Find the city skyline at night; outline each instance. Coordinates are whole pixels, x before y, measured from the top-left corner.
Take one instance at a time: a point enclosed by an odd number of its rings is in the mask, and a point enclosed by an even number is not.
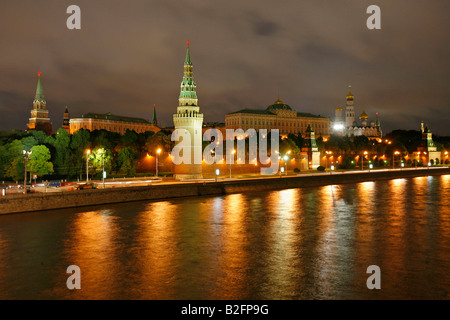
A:
[[[168,1],[163,3],[136,1],[126,4],[112,0],[106,10],[98,4],[79,1],[82,12],[82,29],[76,31],[65,28],[67,4],[31,3],[26,7],[12,3],[2,4],[2,9],[11,13],[0,24],[8,33],[0,39],[4,53],[0,65],[0,108],[3,114],[0,125],[3,130],[25,129],[33,99],[37,70],[42,72],[50,117],[55,128],[61,127],[66,104],[74,117],[91,112],[120,114],[147,119],[152,119],[153,105],[157,105],[160,126],[172,126],[171,118],[177,106],[178,84],[185,40],[189,39],[195,56],[196,80],[200,85],[200,101],[206,122],[223,122],[227,113],[247,108],[261,109],[273,102],[279,90],[282,100],[300,112],[308,112],[333,119],[336,107],[345,103],[345,90],[350,83],[355,97],[355,108],[373,114],[378,111],[386,134],[394,129],[415,129],[422,120],[438,135],[448,135],[445,120],[448,116],[448,59],[449,44],[445,40],[449,23],[444,14],[447,4],[436,1],[428,2],[426,12],[417,3],[408,3],[408,11],[400,4],[379,3],[382,10],[382,30],[368,30],[365,23],[368,16],[365,11],[368,2],[323,3],[319,4],[295,3],[257,5],[253,2],[231,4],[192,2],[187,6]],[[42,19],[35,26],[32,16],[38,8]]]

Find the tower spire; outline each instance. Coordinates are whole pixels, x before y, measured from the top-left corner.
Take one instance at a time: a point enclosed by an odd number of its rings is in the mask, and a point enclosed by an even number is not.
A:
[[[184,64],[184,72],[183,79],[181,84],[179,100],[179,106],[198,106],[198,101],[196,91],[196,85],[194,81],[193,74],[193,67],[190,55],[189,42],[188,40],[187,45],[186,57]]]
[[[154,104],[153,114],[152,123],[153,125],[157,126],[158,120],[157,122],[156,109],[156,104]]]
[[[40,102],[45,101],[45,97],[43,89],[41,82],[41,73],[39,70],[38,75],[38,79],[36,91],[35,98],[35,100],[42,101]]]

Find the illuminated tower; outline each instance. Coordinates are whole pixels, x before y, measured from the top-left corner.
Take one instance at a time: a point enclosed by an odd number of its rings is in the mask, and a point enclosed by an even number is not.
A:
[[[188,41],[185,61],[184,66],[184,75],[181,84],[179,99],[179,104],[177,109],[177,113],[173,115],[173,120],[175,129],[186,129],[190,136],[185,135],[180,139],[190,139],[191,164],[185,164],[175,165],[175,179],[202,179],[202,134],[203,114],[199,113],[198,101],[196,91],[196,85],[193,76],[193,66],[191,60],[189,46],[189,41]],[[194,159],[194,155],[197,155],[196,161],[200,163],[195,163]]]
[[[318,150],[318,148],[315,137],[315,133],[312,129],[310,124],[308,124],[308,126],[305,132],[304,137],[302,149],[302,152],[306,152],[308,155],[309,169],[315,169],[320,166],[320,153]]]
[[[351,127],[353,126],[355,121],[354,104],[354,97],[352,93],[351,92],[351,86],[349,86],[349,92],[346,98],[347,99],[346,106],[346,127]]]
[[[33,108],[31,111],[31,116],[27,125],[27,130],[40,130],[44,131],[47,135],[51,135],[52,131],[52,125],[48,116],[48,111],[46,107],[46,102],[41,82],[41,72],[38,72],[38,80],[35,98],[33,102]]]
[[[70,132],[70,114],[68,110],[68,108],[66,105],[63,119],[63,123],[62,128],[65,129],[69,134]]]

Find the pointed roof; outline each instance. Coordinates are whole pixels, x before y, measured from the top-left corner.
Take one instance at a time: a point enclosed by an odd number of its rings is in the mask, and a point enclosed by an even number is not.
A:
[[[65,106],[65,112],[63,113],[69,113],[68,106]]]
[[[152,124],[157,125],[157,121],[156,110],[156,104],[154,104],[153,114],[152,123]]]
[[[38,79],[36,91],[35,100],[44,100],[45,97],[44,94],[43,88],[41,82],[41,72],[38,72]]]
[[[308,126],[305,132],[313,132],[312,128],[310,124],[308,124]]]
[[[190,54],[189,45],[189,39],[187,42],[187,49],[186,53],[185,64],[190,65],[192,65]]]

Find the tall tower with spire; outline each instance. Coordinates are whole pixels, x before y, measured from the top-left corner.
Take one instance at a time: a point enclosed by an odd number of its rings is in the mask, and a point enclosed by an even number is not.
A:
[[[33,108],[31,111],[31,116],[27,125],[27,130],[40,130],[44,131],[47,135],[51,135],[52,131],[52,125],[48,116],[48,111],[46,107],[46,102],[44,93],[41,82],[41,72],[38,72],[38,80],[35,98],[33,102]]]
[[[177,109],[177,113],[173,115],[173,120],[175,129],[185,129],[190,134],[190,141],[191,163],[176,165],[174,169],[175,177],[177,179],[202,179],[202,166],[201,162],[202,156],[202,137],[203,114],[201,114],[199,109],[195,83],[193,76],[193,65],[191,59],[189,46],[189,42],[188,40],[186,55],[184,65],[184,73],[180,88],[179,103]],[[181,139],[189,138],[183,135]],[[200,159],[200,163],[195,163],[198,159]],[[197,153],[197,158],[194,158]]]
[[[66,106],[63,118],[63,123],[62,128],[66,130],[69,134],[70,132],[70,114],[68,108],[68,106]]]
[[[346,106],[346,118],[345,116],[346,122],[346,127],[350,127],[354,125],[355,120],[354,105],[354,97],[351,91],[351,85],[349,85],[349,93],[347,94],[346,101],[347,99]]]
[[[152,124],[156,126],[158,125],[158,123],[156,113],[156,104],[154,104],[153,115],[152,120]]]

